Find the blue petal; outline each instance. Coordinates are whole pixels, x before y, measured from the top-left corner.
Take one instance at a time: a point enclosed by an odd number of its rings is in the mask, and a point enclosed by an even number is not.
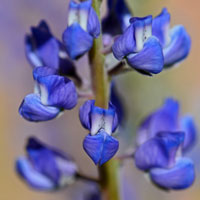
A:
[[[33,72],[33,76],[34,80],[36,80],[40,77],[51,75],[57,74],[57,70],[55,68],[45,67],[38,67],[34,69]]]
[[[36,150],[28,150],[28,155],[31,162],[35,169],[40,173],[46,176],[50,179],[57,185],[59,184],[59,180],[61,175],[60,172],[57,167],[56,162],[55,162],[53,153],[47,149],[43,148],[44,149]]]
[[[177,25],[179,26],[175,26],[170,32],[170,38],[171,40],[167,47],[165,47],[163,51],[164,57],[164,64],[168,67],[181,61],[187,57],[190,51],[191,47],[191,39],[185,28],[181,25]]]
[[[59,55],[58,57],[59,51],[59,46],[57,40],[55,38],[51,38],[50,40],[38,48],[37,49],[37,53],[38,55],[41,59],[44,65],[47,66],[54,68],[56,68],[56,70],[59,66]]]
[[[89,100],[87,101],[80,107],[79,112],[79,118],[81,123],[83,127],[89,130],[90,130],[91,126],[91,118],[90,114],[92,107],[93,105],[94,107],[95,101],[96,100]]]
[[[135,158],[135,163],[138,168],[142,170],[148,170],[152,168],[159,167],[169,167],[174,164],[175,159],[177,151],[184,139],[184,133],[182,132],[162,132],[158,134],[154,137],[155,138],[150,139],[146,142],[137,148],[134,158]]]
[[[182,116],[181,123],[181,130],[185,132],[185,138],[182,149],[184,153],[185,152],[186,152],[191,149],[194,145],[197,139],[197,132],[195,124],[193,118],[190,116],[184,116],[183,118]]]
[[[93,8],[91,8],[89,14],[88,18],[88,22],[87,29],[90,35],[91,35],[95,38],[97,38],[100,34],[100,23],[97,15]]]
[[[114,55],[116,59],[121,60],[126,56],[131,53],[133,53],[135,45],[134,32],[134,26],[132,25],[130,25],[123,34],[116,39],[112,47],[112,50]]]
[[[44,106],[41,102],[41,100],[39,96],[35,94],[30,94],[26,96],[20,106],[19,111],[20,115],[27,120],[30,121],[38,122],[39,121],[45,121],[50,120],[54,118],[60,113],[60,109],[59,109],[55,107],[48,106]]]
[[[150,177],[153,182],[160,187],[162,187],[166,189],[175,189],[173,190],[185,189],[189,187],[193,184],[195,177],[194,165],[192,161],[190,159],[184,158],[180,158],[182,159],[178,159],[175,166],[171,168],[167,169],[157,168],[151,170],[150,173]]]
[[[179,103],[175,100],[171,98],[167,98],[165,101],[163,106],[152,113],[146,118],[140,126],[140,127],[137,134],[138,135],[137,142],[138,144],[142,144],[144,142],[148,139],[155,136],[158,132],[167,131],[176,131],[177,129],[178,123],[179,107]]]
[[[101,157],[100,163],[98,164],[102,165],[112,158],[115,155],[118,150],[119,146],[119,142],[113,137],[104,132],[103,135],[104,133],[104,141]]]
[[[66,46],[66,49],[68,54],[71,59],[75,59],[81,56],[90,50],[93,44],[93,38],[88,32],[84,31],[78,23],[74,23],[65,30],[63,34],[63,40]]]
[[[114,156],[118,149],[119,144],[117,140],[111,136],[110,136],[106,133],[102,131],[97,134],[93,136],[90,135],[86,136],[83,142],[83,147],[86,152],[89,156],[94,162],[96,164],[102,165],[103,164],[109,160]]]
[[[25,182],[35,189],[42,190],[53,190],[55,187],[54,183],[48,178],[44,175],[40,173],[36,170],[35,169],[31,164],[26,158],[20,157],[16,162],[16,170],[19,175],[23,178]]]
[[[136,69],[136,70],[140,70],[152,74],[150,73],[156,74],[161,72],[163,68],[164,62],[163,54],[162,52],[162,48],[160,44],[156,38],[152,37],[150,37],[144,44],[144,45],[143,49],[139,52],[134,54],[131,54],[127,56],[127,60],[130,66]]]
[[[70,79],[56,75],[49,75],[51,76],[39,77],[38,80],[37,80],[40,86],[41,94],[41,100],[44,105],[53,106],[66,109],[71,109],[76,106],[78,97],[77,96],[76,88],[74,84]]]
[[[65,155],[61,152],[60,151],[47,146],[38,140],[38,139],[31,137],[28,141],[26,148],[30,160],[31,160],[32,164],[36,170],[50,178],[57,186],[62,186],[71,183],[75,177],[75,175],[77,171],[77,167],[70,157]]]
[[[59,56],[58,58],[59,50],[59,45],[57,41],[52,35],[47,25],[43,20],[38,26],[39,27],[32,27],[32,35],[28,37],[27,36],[26,42],[28,42],[27,45],[32,45],[31,49],[34,51],[38,58],[42,63],[42,65],[45,65],[54,68],[58,68],[59,62]],[[29,54],[26,55],[30,58]],[[31,53],[29,52],[31,51],[27,52],[27,53]],[[34,66],[37,67],[39,66]]]
[[[170,23],[170,15],[167,10],[166,8],[163,8],[162,12],[156,17],[153,19],[152,26],[152,31],[153,35],[157,37],[159,40],[162,46],[163,47],[164,47],[168,44],[169,38],[169,33],[168,31]]]
[[[31,65],[34,67],[42,66],[43,65],[42,61],[38,56],[35,51],[34,46],[34,42],[31,36],[26,35],[25,38],[25,48],[26,56]]]

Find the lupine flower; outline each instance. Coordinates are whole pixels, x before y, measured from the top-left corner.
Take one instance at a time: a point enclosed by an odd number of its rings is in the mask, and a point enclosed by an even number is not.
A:
[[[169,28],[170,24],[170,15],[165,7],[160,14],[156,17],[153,19],[152,26],[152,34],[158,38],[163,48],[164,59],[164,63],[166,67],[169,67],[181,61],[187,57],[189,53],[191,45],[191,40],[189,35],[184,27],[185,26],[179,25],[176,26],[171,29]]]
[[[108,109],[105,109],[98,107],[95,106],[95,101],[93,100],[87,100],[80,108],[79,117],[82,124],[84,128],[88,129],[90,132],[85,138],[83,142],[83,147],[86,152],[94,162],[96,164],[102,165],[103,164],[109,160],[114,156],[118,149],[119,144],[117,140],[113,137],[112,138],[112,134],[116,129],[118,125],[118,119],[117,114],[113,105],[110,103]]]
[[[156,74],[162,71],[164,63],[164,60],[162,51],[162,47],[159,41],[156,37],[152,36],[152,16],[146,16],[148,17],[140,18],[134,17],[130,19],[130,23],[129,27],[125,30],[123,34],[118,37],[115,41],[112,47],[113,53],[116,59],[121,60],[125,58],[130,66],[136,70],[145,74],[151,75],[152,74]]]
[[[87,0],[80,3],[76,3],[75,1],[71,0],[69,6],[68,26],[64,32],[63,35],[63,40],[66,46],[67,52],[71,59],[75,59],[78,58],[90,50],[93,44],[93,39],[98,37],[100,33],[100,25],[97,14],[96,13],[92,7],[92,2],[91,0]]]
[[[179,106],[178,102],[170,98],[167,98],[163,106],[148,116],[143,122],[140,127],[138,131],[138,136],[137,140],[138,146],[135,153],[135,163],[138,168],[149,173],[151,180],[157,185],[162,188],[169,189],[183,189],[189,187],[193,183],[195,176],[193,163],[190,159],[182,157],[182,153],[185,153],[194,144],[196,137],[196,131],[194,123],[192,118],[187,116],[179,119]]]
[[[38,190],[46,190],[44,191],[54,190],[68,185],[74,182],[77,171],[77,167],[75,163],[67,156],[62,153],[58,150],[52,148],[44,144],[35,138],[29,138],[28,143],[26,147],[27,157],[21,157],[17,159],[16,164],[16,171],[25,182],[31,187]]]
[[[32,34],[29,34],[25,36],[25,49],[26,55],[30,63],[33,67],[34,68],[44,66],[48,66],[48,67],[56,69],[58,73],[68,76],[72,77],[79,82],[81,81],[76,72],[76,69],[74,65],[69,59],[65,48],[63,44],[57,39],[53,36],[48,25],[47,24],[43,19],[36,27],[32,27],[31,30]]]
[[[119,0],[115,1],[111,0],[108,0],[107,3],[108,11],[106,16],[102,21],[103,39],[104,46],[105,44],[109,43],[107,42],[109,38],[111,39],[112,37],[122,33],[129,25],[129,20],[131,17],[130,11],[129,10],[124,0]],[[116,26],[111,26],[114,24]]]
[[[29,121],[34,121],[34,122],[50,120],[54,118],[65,109],[71,109],[76,106],[78,97],[77,96],[76,88],[73,82],[69,78],[58,75],[57,70],[53,68],[45,67],[38,67],[33,70],[33,76],[36,84],[35,89],[35,93],[27,95],[24,99],[20,106],[19,111],[20,115]]]

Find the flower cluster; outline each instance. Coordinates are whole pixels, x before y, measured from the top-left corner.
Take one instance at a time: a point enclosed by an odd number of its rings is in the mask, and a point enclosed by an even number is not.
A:
[[[136,150],[134,155],[135,161],[136,166],[140,169],[148,172],[150,177],[152,181],[160,187],[167,189],[183,189],[189,187],[193,183],[195,175],[194,170],[194,163],[189,159],[182,156],[194,145],[196,138],[196,130],[195,125],[193,119],[189,116],[185,116],[179,119],[179,106],[178,102],[170,98],[167,98],[163,106],[151,114],[144,120],[139,129],[138,132],[137,142],[138,146]]]
[[[35,122],[51,120],[57,117],[65,110],[73,109],[77,105],[79,96],[77,91],[81,91],[83,77],[79,76],[76,71],[75,61],[83,56],[91,50],[92,52],[89,57],[93,56],[98,59],[100,54],[105,57],[105,62],[94,62],[103,66],[101,70],[107,75],[101,79],[113,79],[109,72],[109,65],[107,61],[111,56],[114,63],[113,68],[117,71],[119,66],[126,61],[129,69],[133,69],[145,75],[158,74],[164,69],[177,64],[188,56],[191,44],[191,40],[186,30],[181,24],[170,29],[170,15],[165,7],[156,18],[150,15],[143,17],[132,17],[129,9],[124,0],[108,1],[108,13],[101,23],[92,5],[92,0],[79,1],[70,0],[69,7],[67,26],[62,35],[62,42],[54,37],[45,21],[41,21],[38,26],[31,28],[31,33],[25,37],[26,56],[33,68],[34,93],[27,95],[23,100],[19,108],[20,115],[27,120]],[[196,129],[192,117],[188,116],[179,118],[179,103],[170,98],[165,101],[163,106],[148,116],[141,125],[138,131],[137,146],[134,156],[136,166],[149,174],[150,179],[158,186],[165,189],[183,189],[189,187],[195,179],[194,166],[193,162],[185,157],[185,153],[192,148],[196,139]],[[101,107],[96,104],[95,93],[95,84],[90,84],[87,89],[92,92],[85,102],[79,109],[79,118],[82,125],[89,133],[83,141],[83,148],[96,165],[101,166],[112,158],[119,149],[119,141],[113,136],[119,126],[125,118],[125,113],[113,81],[106,89],[110,90],[110,99],[106,99],[107,107]],[[54,190],[70,184],[79,176],[77,167],[73,160],[59,151],[48,146],[34,138],[30,138],[26,147],[27,157],[20,157],[16,162],[16,168],[18,173],[31,187],[41,190]],[[96,56],[97,49],[93,50],[94,41],[101,42],[101,24],[102,26],[102,43],[99,48]]]
[[[173,65],[181,61],[186,58],[188,54],[190,49],[191,43],[190,37],[183,26],[179,25],[169,30],[170,15],[165,7],[159,16],[154,18],[150,15],[142,18],[134,17],[130,19],[130,25],[126,29],[123,34],[118,37],[115,41],[112,47],[113,53],[115,57],[119,60],[125,58],[130,66],[136,70],[145,74],[156,74],[161,72],[164,66],[168,67]]]
[[[52,35],[47,25],[44,21],[41,21],[38,27],[32,27],[32,35],[26,37],[26,54],[30,62],[34,68],[33,71],[33,77],[35,84],[34,93],[26,96],[20,105],[19,112],[21,116],[30,121],[34,121],[34,122],[51,120],[57,116],[65,109],[71,109],[76,106],[78,97],[74,83],[66,76],[72,76],[77,79],[76,71],[74,66],[72,62],[67,58],[66,52],[62,44],[54,37]]]

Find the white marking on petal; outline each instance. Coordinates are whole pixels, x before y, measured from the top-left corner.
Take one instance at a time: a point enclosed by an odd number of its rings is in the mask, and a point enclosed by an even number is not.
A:
[[[83,9],[82,11],[80,8],[79,16],[79,20],[80,26],[81,26],[83,30],[87,31],[88,17],[88,11]]]
[[[70,26],[74,23],[79,21],[79,19],[78,10],[76,9],[70,9],[68,17],[68,26]]]
[[[144,31],[143,27],[140,27],[136,29],[135,32],[136,46],[136,50],[134,51],[139,52],[141,49],[142,51],[143,45],[143,37]]]
[[[97,134],[100,129],[104,129],[105,123],[103,114],[96,113],[92,113],[91,116],[91,125],[92,123],[91,128],[91,135],[93,135]]]
[[[40,89],[41,101],[43,105],[48,105],[48,92],[45,86],[44,86],[40,84]]]
[[[36,68],[37,67],[38,67],[43,65],[41,61],[37,56],[35,53],[28,53],[28,56],[30,60]]]

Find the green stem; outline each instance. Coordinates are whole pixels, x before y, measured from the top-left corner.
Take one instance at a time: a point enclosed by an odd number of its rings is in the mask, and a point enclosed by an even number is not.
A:
[[[95,105],[99,107],[107,109],[108,108],[109,98],[109,81],[105,68],[105,58],[103,54],[101,53],[102,47],[102,35],[96,39],[94,39],[93,47],[92,48],[89,53],[89,58],[91,69],[92,82],[93,88],[95,95]],[[102,192],[102,196],[103,200],[120,200],[119,188],[118,169],[119,165],[117,160],[112,159],[108,162],[99,168],[100,184]],[[100,12],[101,0],[93,0],[93,4],[92,5],[98,16],[100,21]]]

